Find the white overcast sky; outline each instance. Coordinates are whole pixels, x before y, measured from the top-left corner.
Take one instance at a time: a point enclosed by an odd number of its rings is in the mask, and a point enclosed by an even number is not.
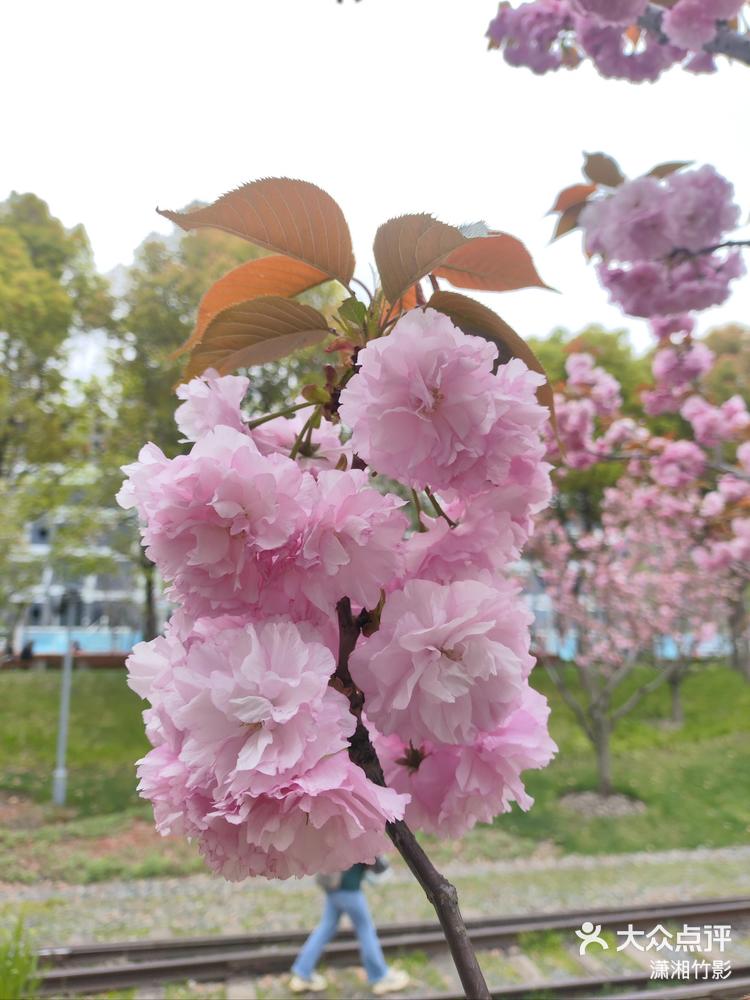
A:
[[[582,255],[577,234],[549,247],[552,220],[544,216],[559,188],[579,180],[582,151],[603,149],[618,158],[626,174],[635,175],[666,159],[709,161],[734,181],[745,219],[750,205],[747,116],[750,68],[725,65],[714,77],[693,77],[677,69],[652,86],[605,81],[586,68],[542,77],[506,66],[497,52],[487,52],[484,34],[496,0],[128,0],[30,0],[2,5],[0,201],[12,190],[33,191],[45,199],[66,225],[85,224],[102,272],[129,260],[148,231],[170,232],[170,224],[153,213],[155,206],[178,208],[195,199],[211,200],[240,183],[263,176],[286,175],[317,182],[340,202],[351,226],[360,277],[370,283],[372,237],[379,222],[402,212],[428,211],[453,224],[481,219],[526,241],[545,280],[562,294],[527,289],[487,299],[523,335],[543,335],[559,325],[575,330],[590,322],[630,328],[637,347],[649,345],[643,322],[624,319],[609,303]],[[750,279],[745,278],[726,306],[702,314],[701,329],[729,320],[750,321]]]

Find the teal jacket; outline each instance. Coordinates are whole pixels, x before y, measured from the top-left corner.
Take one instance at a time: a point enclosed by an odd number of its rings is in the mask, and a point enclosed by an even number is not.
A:
[[[342,873],[339,889],[343,891],[358,891],[364,878],[367,866],[361,863],[357,863],[347,870]]]

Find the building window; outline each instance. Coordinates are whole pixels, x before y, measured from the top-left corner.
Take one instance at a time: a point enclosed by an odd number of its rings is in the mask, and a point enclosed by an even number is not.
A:
[[[49,544],[50,538],[50,531],[48,525],[42,521],[38,521],[31,524],[30,537],[31,544]]]

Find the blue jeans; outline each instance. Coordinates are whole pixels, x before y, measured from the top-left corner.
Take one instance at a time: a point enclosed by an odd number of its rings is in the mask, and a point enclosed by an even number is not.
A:
[[[386,976],[388,970],[364,894],[361,890],[354,891],[338,890],[327,893],[323,915],[320,923],[310,935],[301,950],[292,968],[292,972],[303,979],[310,978],[325,947],[335,935],[341,915],[345,912],[351,920],[359,940],[361,957],[370,984],[377,982]]]

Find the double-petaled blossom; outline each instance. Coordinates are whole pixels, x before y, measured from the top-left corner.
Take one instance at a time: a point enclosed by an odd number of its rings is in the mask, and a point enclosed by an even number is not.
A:
[[[383,735],[397,734],[406,739],[434,739],[448,743],[468,742],[500,725],[519,704],[524,682],[534,662],[528,652],[528,628],[531,618],[519,598],[517,585],[507,580],[495,580],[492,586],[471,579],[443,585],[427,580],[410,580],[401,591],[390,593],[381,617],[379,631],[356,648],[351,659],[351,674],[365,695],[368,716]]]
[[[422,518],[424,530],[413,534],[404,545],[405,575],[407,579],[416,578],[442,583],[465,579],[478,579],[484,574],[493,575],[504,572],[509,564],[517,559],[532,530],[532,515],[548,504],[551,488],[546,468],[540,465],[537,479],[527,487],[518,486],[496,489],[445,505],[445,512],[456,525],[452,528],[444,518]]]
[[[678,255],[673,262],[657,261],[638,261],[626,267],[622,267],[600,263],[597,268],[599,279],[609,293],[611,301],[619,305],[624,312],[630,315],[648,318],[662,314],[681,313],[685,310],[699,311],[724,302],[729,295],[731,283],[746,272],[739,251],[684,258]]]
[[[620,386],[616,378],[604,369],[596,365],[593,356],[585,352],[577,352],[569,356],[566,360],[567,383],[570,388],[585,392],[595,405],[596,416],[610,416],[616,413],[622,405]]]
[[[537,0],[533,3],[525,3],[514,9],[507,4],[501,4],[495,17],[489,25],[487,34],[493,47],[502,47],[505,60],[512,66],[525,66],[539,74],[558,69],[564,64],[565,54],[560,42],[560,36],[574,27],[574,18],[567,0]]]
[[[316,482],[293,461],[281,455],[262,456],[248,436],[222,424],[200,438],[189,453],[170,460],[153,444],[146,445],[139,454],[139,462],[125,468],[128,478],[117,499],[124,508],[135,507],[141,519],[143,540],[147,554],[172,586],[172,593],[190,613],[233,611],[258,601],[265,578],[272,574],[278,561],[288,556],[300,534],[312,505]]]
[[[401,571],[401,544],[407,522],[400,509],[405,503],[393,494],[383,495],[369,485],[366,473],[359,469],[346,472],[334,471],[319,473],[314,503],[304,530],[295,562],[299,570],[299,587],[312,603],[321,609],[330,608],[342,597],[349,596],[354,603],[363,607],[373,607],[378,604],[381,590]]]
[[[538,435],[549,415],[538,403],[534,393],[544,379],[516,360],[501,366],[495,376],[492,372],[498,349],[483,338],[464,334],[446,316],[431,309],[415,309],[403,316],[388,337],[370,342],[358,357],[358,372],[341,392],[341,419],[352,428],[352,447],[373,469],[414,488],[454,489],[464,494],[530,480],[544,453]]]
[[[351,826],[351,838],[340,849],[357,861],[360,849],[382,848],[385,822],[403,813],[404,799],[372,784],[348,758],[348,741],[355,724],[347,699],[328,685],[336,661],[310,627],[274,619],[257,626],[226,617],[199,620],[186,628],[173,627],[165,637],[136,646],[128,661],[130,685],[153,705],[147,713],[147,732],[155,747],[140,764],[141,794],[153,800],[160,829],[198,835],[204,853],[221,871],[214,837],[233,836],[231,826],[242,826],[238,834],[248,847],[243,874],[301,874],[315,872],[322,852],[333,850],[343,827]],[[297,854],[284,848],[283,838],[301,838],[308,847]],[[269,831],[282,822],[286,832],[272,836]]]
[[[446,315],[429,309],[409,311],[396,325],[388,337],[372,341],[358,356],[358,370],[341,393],[340,416],[352,429],[351,447],[375,470],[419,489],[427,485],[439,488],[452,486],[483,454],[487,434],[494,419],[492,366],[497,357],[497,349],[482,338],[463,335]]]
[[[686,440],[667,442],[661,453],[653,462],[652,473],[655,482],[668,488],[675,489],[694,484],[703,471],[706,463],[706,457],[702,449],[693,442]]]
[[[523,689],[520,703],[495,730],[481,734],[472,742],[457,745],[426,741],[414,744],[395,735],[375,737],[375,745],[389,786],[411,797],[405,815],[407,822],[422,830],[442,836],[460,837],[480,822],[491,822],[495,815],[509,811],[514,801],[526,811],[534,802],[525,790],[521,777],[523,771],[547,766],[557,748],[547,730],[549,709],[545,698],[527,685]]]
[[[246,431],[246,420],[240,408],[251,381],[245,376],[221,376],[213,369],[208,369],[202,375],[178,387],[175,394],[183,401],[176,409],[175,418],[178,428],[186,441],[197,441],[219,425],[228,426],[238,431]]]
[[[667,412],[677,412],[685,398],[691,391],[698,380],[709,371],[713,364],[714,358],[713,352],[703,343],[685,340],[678,344],[663,347],[656,352],[652,365],[656,385],[654,389],[644,391],[642,398],[646,412],[652,415]]]
[[[729,20],[735,17],[744,5],[745,0],[679,0],[670,9],[666,11],[662,20],[662,29],[670,42],[685,49],[699,51],[716,37],[720,21]]]
[[[660,27],[641,24],[649,6],[647,0],[534,0],[513,8],[504,0],[487,31],[492,47],[501,48],[506,62],[514,66],[526,66],[536,73],[543,73],[564,67],[575,67],[588,57],[602,76],[626,79],[634,82],[655,81],[670,66],[680,64],[690,72],[715,72],[716,65],[712,55],[703,48],[714,40],[722,23],[735,17],[745,0],[671,0],[660,21]]]
[[[320,761],[313,769],[289,780],[274,790],[261,796],[251,804],[230,802],[221,803],[208,817],[206,828],[200,835],[201,852],[212,870],[231,880],[240,880],[250,875],[284,878],[306,874],[339,872],[358,862],[371,863],[389,847],[384,824],[403,817],[407,797],[392,789],[380,787],[367,779],[360,767],[350,761],[346,752],[342,751]]]
[[[710,447],[731,439],[750,425],[750,415],[743,399],[737,395],[727,400],[720,406],[714,406],[698,395],[693,395],[687,399],[680,411],[681,415],[691,424],[697,441],[702,445]]]
[[[592,199],[583,210],[580,220],[588,253],[600,255],[599,278],[612,297],[630,315],[651,317],[701,309],[723,302],[728,294],[730,282],[743,273],[742,261],[737,251],[723,252],[720,246],[727,232],[737,225],[739,214],[732,185],[711,166],[705,165],[697,169],[673,173],[665,179],[648,176],[625,182],[610,195]]]

